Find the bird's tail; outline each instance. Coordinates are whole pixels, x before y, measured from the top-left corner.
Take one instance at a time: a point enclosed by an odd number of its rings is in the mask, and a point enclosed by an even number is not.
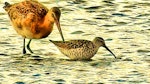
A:
[[[5,5],[3,8],[7,11],[11,6],[12,5],[7,2],[4,3]]]
[[[57,41],[49,40],[49,41],[58,46],[60,44],[64,42],[62,41]]]
[[[48,41],[52,42],[54,41],[50,40]]]
[[[52,43],[55,44],[55,41],[51,40],[48,40]]]

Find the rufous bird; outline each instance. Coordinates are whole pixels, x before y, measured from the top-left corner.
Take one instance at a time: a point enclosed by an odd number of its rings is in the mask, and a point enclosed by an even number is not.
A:
[[[13,26],[17,33],[23,37],[24,38],[23,43],[23,54],[27,53],[26,52],[25,45],[25,40],[26,38],[30,39],[27,45],[27,49],[31,52],[29,53],[33,53],[33,52],[30,48],[30,44],[32,39],[41,39],[46,37],[52,32],[54,23],[56,23],[57,26],[61,36],[63,42],[64,40],[64,39],[60,25],[60,21],[59,21],[61,13],[60,9],[57,7],[52,7],[50,10],[40,3],[36,1],[33,0],[27,1],[28,0],[19,3],[11,4],[10,4],[7,2],[5,2],[5,6],[3,7],[8,14],[8,15]]]

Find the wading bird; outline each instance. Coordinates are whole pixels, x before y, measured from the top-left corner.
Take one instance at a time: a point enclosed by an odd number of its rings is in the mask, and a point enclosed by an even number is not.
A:
[[[52,42],[61,52],[72,60],[90,60],[97,52],[99,48],[99,47],[103,46],[102,47],[106,48],[106,50],[108,50],[116,59],[116,57],[106,45],[103,38],[99,37],[96,37],[93,41],[83,40],[73,40],[62,42],[64,41],[54,41],[50,40],[50,42]]]
[[[17,33],[23,37],[24,38],[23,43],[23,54],[27,53],[26,52],[25,45],[25,40],[26,38],[30,39],[27,45],[27,49],[31,52],[29,53],[33,53],[31,49],[30,48],[30,44],[32,39],[39,39],[47,37],[51,32],[52,32],[54,23],[56,23],[57,26],[61,36],[61,37],[64,42],[64,39],[60,25],[59,19],[60,19],[61,12],[58,7],[52,7],[50,10],[43,5],[36,1],[31,0],[29,1],[24,1],[19,3],[11,4],[7,3],[9,2],[5,2],[5,6],[3,7],[6,11],[8,14],[13,26]]]

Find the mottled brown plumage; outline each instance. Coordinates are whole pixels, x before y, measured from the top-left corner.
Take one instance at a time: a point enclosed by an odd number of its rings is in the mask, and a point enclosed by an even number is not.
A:
[[[112,53],[112,54],[116,59],[116,57],[105,44],[104,39],[100,37],[96,37],[93,41],[83,40],[72,40],[63,42],[61,41],[54,41],[50,40],[62,53],[68,57],[73,60],[88,60],[92,58],[96,53],[98,51],[99,47],[103,46],[105,48],[111,53]]]
[[[63,42],[64,40],[64,38],[61,29],[59,21],[61,13],[58,7],[54,7],[49,10],[45,6],[38,2],[33,0],[27,1],[28,0],[19,3],[11,4],[10,4],[7,2],[5,2],[5,6],[3,8],[5,9],[9,16],[13,26],[17,33],[21,35],[24,39],[24,46],[23,51],[24,55],[26,53],[25,46],[25,38],[29,38],[30,40],[27,46],[27,48],[32,54],[32,51],[29,46],[31,41],[31,39],[39,39],[47,37],[52,31],[53,27],[53,25],[55,22],[61,35]]]

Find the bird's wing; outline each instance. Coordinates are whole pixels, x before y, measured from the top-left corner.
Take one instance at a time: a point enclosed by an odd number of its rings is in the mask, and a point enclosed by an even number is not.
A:
[[[49,40],[58,47],[62,48],[71,49],[84,47],[89,48],[95,47],[95,46],[91,41],[85,40],[73,40],[62,42],[64,41],[55,41]]]
[[[36,1],[25,1],[23,2],[10,5],[12,4],[6,4],[8,2],[5,2],[5,9],[8,13],[10,17],[10,19],[14,19],[19,17],[20,18],[25,18],[29,15],[27,14],[32,14],[40,18],[39,19],[39,20],[45,16],[47,14],[48,10],[46,7]]]

